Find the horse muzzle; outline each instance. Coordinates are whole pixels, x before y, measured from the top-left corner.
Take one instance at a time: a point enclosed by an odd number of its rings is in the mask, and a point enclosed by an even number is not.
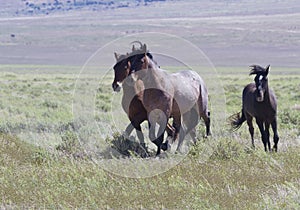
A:
[[[262,91],[259,91],[256,98],[257,102],[263,102],[264,100],[264,91],[260,90]]]
[[[115,92],[120,92],[121,88],[121,87],[118,83],[118,82],[114,83],[113,82],[112,87]]]
[[[263,100],[263,97],[258,97],[256,98],[257,102],[263,102],[264,98]]]

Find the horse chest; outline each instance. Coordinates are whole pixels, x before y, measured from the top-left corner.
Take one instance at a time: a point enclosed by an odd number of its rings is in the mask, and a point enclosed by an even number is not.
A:
[[[245,111],[252,116],[265,122],[272,122],[276,114],[276,113],[267,102],[259,103],[260,102],[255,102],[250,106],[246,106],[245,109],[246,107]]]

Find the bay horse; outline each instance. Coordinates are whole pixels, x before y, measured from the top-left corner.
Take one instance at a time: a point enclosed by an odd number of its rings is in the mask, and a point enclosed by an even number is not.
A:
[[[199,116],[204,119],[206,127],[206,136],[210,135],[210,114],[208,110],[208,92],[205,84],[201,77],[196,72],[188,70],[170,74],[160,68],[152,59],[152,55],[147,50],[146,43],[139,48],[139,52],[129,57],[129,61],[130,71],[139,79],[143,81],[144,88],[142,101],[147,113],[149,125],[149,137],[157,146],[157,156],[160,152],[163,140],[163,132],[167,125],[167,121],[171,116],[173,119],[173,126],[175,129],[175,140],[179,132],[179,138],[178,145],[176,150],[179,151],[185,136],[188,132],[194,133],[195,128],[199,121]],[[156,136],[156,124],[160,125]],[[181,121],[185,122],[183,127]]]
[[[114,80],[112,84],[113,91],[119,92],[121,88],[120,83],[122,83],[123,92],[122,101],[122,108],[126,113],[130,121],[128,125],[125,130],[125,137],[130,135],[135,128],[136,130],[137,136],[139,140],[141,147],[146,151],[147,151],[144,139],[144,136],[142,132],[141,125],[144,121],[148,120],[147,112],[142,102],[143,96],[143,92],[144,86],[142,81],[140,80],[135,81],[131,76],[132,72],[130,68],[129,53],[125,55],[120,55],[116,53],[115,54],[116,63],[113,68],[115,73]],[[169,137],[173,138],[175,132],[173,127],[169,123],[166,129]],[[167,151],[167,144],[162,149]],[[136,52],[135,47],[131,51]]]
[[[252,123],[252,119],[255,118],[261,134],[261,138],[264,145],[265,151],[270,150],[271,152],[271,148],[269,139],[270,135],[269,130],[270,124],[274,133],[273,141],[274,139],[274,145],[273,149],[277,152],[277,147],[279,139],[277,128],[277,121],[276,117],[277,113],[277,100],[274,92],[269,88],[268,81],[268,75],[270,68],[270,64],[265,68],[258,65],[251,65],[251,70],[249,75],[256,75],[254,79],[254,83],[250,83],[243,89],[242,98],[242,108],[241,115],[238,113],[232,116],[231,117],[231,124],[232,128],[236,130],[241,127],[244,121],[247,121],[248,126],[251,137],[252,143],[253,148],[255,148],[254,143],[254,128]]]

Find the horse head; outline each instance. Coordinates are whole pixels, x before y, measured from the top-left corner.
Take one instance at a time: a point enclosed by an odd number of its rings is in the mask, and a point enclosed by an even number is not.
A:
[[[125,79],[133,73],[148,68],[149,62],[153,62],[153,57],[151,53],[147,50],[147,48],[146,44],[143,44],[139,41],[135,41],[130,44],[133,44],[132,49],[132,51],[131,52],[126,54],[127,55],[120,55],[116,53],[115,52],[116,63],[113,68],[114,70],[115,76],[112,85],[113,90],[118,92],[121,88],[121,85]],[[141,46],[137,48],[134,44],[137,43]]]
[[[270,69],[270,65],[269,65],[265,68],[262,67],[258,65],[251,65],[253,66],[249,66],[252,68],[249,75],[256,75],[254,79],[256,87],[256,100],[259,102],[263,102],[264,100],[265,94],[268,90],[268,79],[267,77]]]
[[[140,46],[140,48],[136,48],[135,45],[133,45],[131,55],[130,53],[129,61],[131,65],[132,72],[136,72],[148,68],[149,60],[148,61],[149,57],[151,60],[153,57],[149,52],[147,49],[147,48],[146,44],[143,44],[139,41],[135,41],[131,44],[138,43]]]
[[[120,55],[116,53],[115,52],[116,63],[113,68],[114,70],[114,80],[112,84],[112,87],[114,91],[119,92],[121,88],[121,84],[130,73],[130,69],[131,69],[130,63],[128,59],[128,54],[124,55]]]

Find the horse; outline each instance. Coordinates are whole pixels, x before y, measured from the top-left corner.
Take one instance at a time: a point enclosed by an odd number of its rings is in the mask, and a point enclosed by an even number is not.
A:
[[[239,112],[231,117],[231,125],[234,130],[236,130],[240,128],[244,121],[247,121],[252,142],[252,147],[255,148],[254,143],[254,129],[252,119],[255,118],[261,134],[261,138],[264,145],[265,151],[271,151],[271,147],[269,139],[270,135],[269,130],[270,124],[275,135],[273,137],[274,145],[273,149],[277,152],[279,138],[277,130],[277,100],[274,92],[269,88],[268,81],[268,74],[270,70],[270,64],[265,68],[258,65],[250,65],[251,70],[249,75],[256,75],[254,79],[254,83],[250,83],[243,89],[242,98],[242,108],[241,113],[242,113],[241,117]]]
[[[150,128],[149,131],[149,137],[157,146],[157,156],[160,152],[160,148],[163,141],[163,132],[167,125],[167,121],[171,116],[173,119],[173,126],[175,129],[175,140],[179,132],[179,138],[178,145],[176,150],[179,151],[185,136],[190,130],[194,133],[195,128],[199,121],[199,116],[203,118],[206,126],[206,136],[210,135],[210,114],[208,110],[208,92],[205,84],[201,77],[196,72],[188,70],[170,74],[158,66],[156,62],[153,61],[152,56],[147,50],[146,43],[140,47],[139,52],[129,57],[129,61],[130,71],[139,79],[143,81],[144,87],[143,97],[142,101],[147,113]],[[158,124],[159,128],[157,136],[155,134],[155,125]],[[183,121],[186,128],[182,126],[181,120]]]
[[[142,148],[147,151],[141,127],[141,123],[147,120],[147,112],[143,105],[142,101],[143,95],[143,90],[144,86],[141,80],[135,81],[133,79],[130,75],[131,75],[131,71],[129,66],[130,64],[128,58],[129,54],[125,55],[120,55],[114,52],[116,63],[113,68],[115,75],[114,80],[112,84],[112,87],[115,92],[119,92],[121,88],[120,83],[122,83],[123,93],[122,102],[122,108],[126,113],[130,121],[129,125],[126,128],[124,132],[125,136],[129,136],[135,127],[140,144]],[[166,130],[169,137],[173,138],[175,132],[173,127],[168,123]],[[167,144],[162,149],[167,151]],[[135,50],[133,47],[132,51],[135,52]]]

